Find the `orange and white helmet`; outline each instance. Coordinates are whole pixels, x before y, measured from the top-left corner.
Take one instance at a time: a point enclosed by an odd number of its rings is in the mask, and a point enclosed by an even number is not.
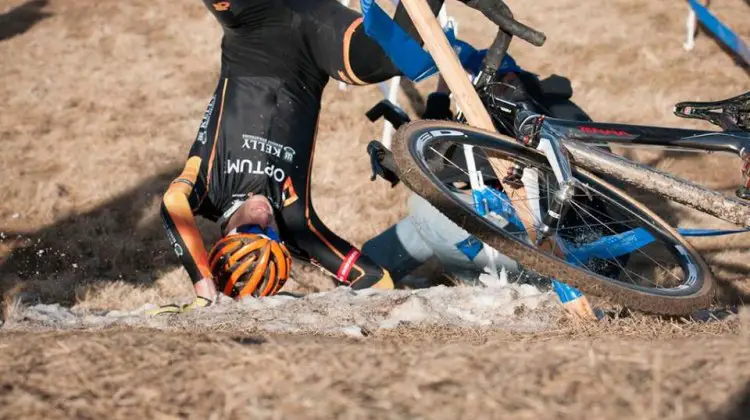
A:
[[[285,245],[280,242],[277,235],[270,229],[263,230],[256,226],[242,226],[228,234],[213,246],[209,254],[209,264],[218,288],[226,295],[234,298],[270,296],[276,294],[285,283],[289,276],[291,268],[291,256]]]

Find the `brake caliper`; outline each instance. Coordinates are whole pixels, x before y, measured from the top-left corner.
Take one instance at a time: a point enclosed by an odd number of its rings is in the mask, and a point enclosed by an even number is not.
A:
[[[539,144],[539,137],[544,119],[543,115],[529,113],[529,118],[521,120],[517,119],[517,123],[515,128],[516,136],[516,141],[530,148],[536,148]],[[514,189],[522,188],[523,184],[522,180],[523,172],[526,167],[522,162],[516,161],[508,170],[503,180],[503,184],[509,186]]]

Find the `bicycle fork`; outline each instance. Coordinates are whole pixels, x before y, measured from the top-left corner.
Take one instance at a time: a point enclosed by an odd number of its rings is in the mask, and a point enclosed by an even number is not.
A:
[[[536,240],[536,246],[540,245],[543,241],[555,235],[560,222],[566,214],[577,189],[576,181],[572,174],[570,163],[560,141],[551,133],[545,133],[544,116],[527,111],[519,111],[516,117],[516,126],[517,140],[528,147],[532,147],[542,152],[546,157],[554,174],[558,187],[556,191],[549,199],[547,210],[544,214],[540,214],[535,227],[537,231]],[[522,179],[526,165],[517,161],[509,170],[502,182],[514,188],[519,188],[524,186]]]
[[[560,223],[567,212],[578,188],[577,182],[573,176],[569,160],[557,136],[553,133],[545,132],[544,116],[526,111],[520,111],[516,114],[515,129],[517,136],[517,140],[528,147],[532,147],[542,152],[546,157],[554,174],[558,188],[549,200],[546,213],[542,215],[536,224],[536,246],[540,245],[547,239],[555,236]],[[567,312],[578,318],[593,320],[598,319],[586,297],[577,289],[552,278],[553,289]],[[503,182],[514,188],[519,188],[524,186],[522,178],[526,165],[517,161],[509,170]],[[541,188],[537,184],[537,188],[541,193]]]
[[[536,148],[545,154],[553,170],[559,188],[549,202],[547,212],[536,221],[534,227],[537,231],[536,241],[538,245],[546,239],[555,235],[560,221],[565,215],[575,194],[576,188],[575,180],[572,175],[570,164],[560,142],[553,136],[547,136],[529,135],[519,139],[526,144]],[[593,311],[586,297],[580,291],[557,280],[552,278],[553,289],[557,295],[566,311],[577,318],[594,320],[598,318]],[[476,169],[471,145],[464,145],[465,156],[471,185],[475,211],[482,216],[490,216],[492,207],[489,202],[502,200],[489,200],[482,194],[486,188],[483,181],[481,172]],[[504,178],[503,183],[515,188],[523,187],[522,179],[525,165],[517,161],[509,170],[509,175]],[[537,117],[524,119],[529,123],[534,123],[529,133],[533,134],[540,132],[533,127],[542,126],[543,116],[529,113],[529,117]],[[507,203],[511,208],[499,211],[512,223],[512,204]],[[524,226],[518,221],[520,229]]]

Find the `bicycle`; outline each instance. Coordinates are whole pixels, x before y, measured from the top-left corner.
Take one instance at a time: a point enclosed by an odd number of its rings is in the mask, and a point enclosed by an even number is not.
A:
[[[462,228],[532,271],[566,282],[588,294],[604,297],[630,308],[658,314],[683,315],[711,305],[715,287],[709,267],[681,233],[609,181],[644,189],[746,228],[750,225],[750,93],[716,102],[685,102],[675,105],[676,116],[705,119],[722,127],[722,131],[691,130],[595,122],[582,122],[551,118],[495,94],[497,72],[513,35],[540,46],[545,36],[515,20],[508,10],[494,20],[500,29],[471,85],[497,128],[511,137],[467,125],[463,113],[458,114],[455,122],[429,120],[410,122],[402,110],[383,100],[367,115],[373,121],[382,115],[398,128],[392,147],[393,168],[402,182]],[[608,152],[599,145],[622,144],[734,153],[741,158],[744,181],[733,198]],[[512,162],[502,177],[497,162]],[[459,198],[459,194],[472,194],[473,205]],[[526,197],[515,198],[520,189]]]

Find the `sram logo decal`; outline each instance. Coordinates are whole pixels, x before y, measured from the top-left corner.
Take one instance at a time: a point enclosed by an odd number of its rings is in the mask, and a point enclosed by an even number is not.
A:
[[[179,243],[173,232],[169,225],[164,220],[163,224],[166,229],[168,240],[172,246],[175,253],[178,257],[182,257],[184,255],[184,251],[182,247]]]
[[[632,134],[622,130],[610,129],[606,129],[594,127],[584,126],[578,126],[577,128],[582,132],[587,134],[606,135],[616,136],[621,137],[632,136]]]
[[[420,135],[417,141],[419,142],[423,142],[429,139],[439,137],[456,137],[454,136],[468,137],[465,133],[461,131],[449,129],[441,129],[437,130],[431,130]]]

